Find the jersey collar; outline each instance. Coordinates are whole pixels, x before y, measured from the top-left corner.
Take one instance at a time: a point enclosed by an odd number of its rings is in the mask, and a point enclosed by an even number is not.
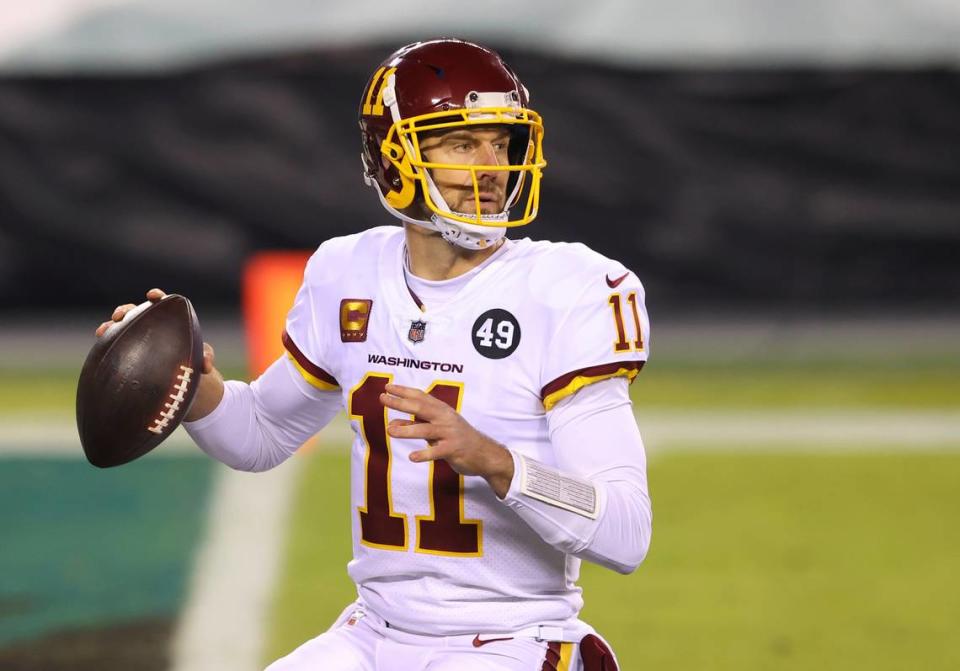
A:
[[[467,304],[472,296],[483,288],[487,281],[501,269],[517,243],[505,238],[500,248],[472,272],[473,276],[448,304],[431,310],[429,305],[424,306],[409,288],[406,279],[406,260],[407,256],[405,234],[401,228],[392,245],[386,245],[381,256],[381,289],[393,308],[411,319],[415,319],[425,314],[436,316],[457,310],[460,305]]]

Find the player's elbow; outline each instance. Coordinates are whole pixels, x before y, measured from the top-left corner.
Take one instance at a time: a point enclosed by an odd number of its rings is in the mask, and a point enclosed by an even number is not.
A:
[[[619,552],[614,556],[600,556],[588,551],[576,554],[578,557],[614,571],[623,575],[628,575],[636,571],[643,561],[646,555],[642,552]]]
[[[610,549],[602,553],[596,548],[588,548],[576,554],[579,558],[586,560],[624,575],[630,574],[637,570],[646,558],[649,549],[650,541],[649,525],[644,528],[638,529],[636,534],[629,534],[621,538],[615,550]]]
[[[284,430],[282,426],[275,423],[258,413],[255,418],[255,444],[253,448],[245,451],[247,458],[242,467],[236,469],[256,473],[268,471],[286,461],[299,447]]]
[[[284,462],[291,454],[280,445],[271,441],[261,441],[259,448],[252,459],[239,467],[233,467],[239,470],[254,473],[261,473],[272,469]]]
[[[284,461],[287,455],[281,450],[273,446],[259,436],[257,440],[249,440],[238,450],[220,449],[212,449],[207,445],[200,445],[201,449],[216,460],[235,471],[251,473],[259,473],[272,469]]]
[[[610,531],[617,540],[614,546],[616,550],[612,553],[610,568],[622,574],[632,574],[644,561],[649,550],[652,532],[652,513],[649,496],[644,489],[638,488],[634,484],[619,483],[610,485],[607,496],[619,500],[617,519],[618,523]]]
[[[214,450],[209,449],[205,444],[200,448],[217,461],[223,464],[234,471],[253,473],[266,471],[277,464],[272,464],[261,458],[261,455],[248,455],[242,453],[238,454],[226,451]]]
[[[639,567],[639,563],[635,563],[623,564],[617,563],[609,567],[618,573],[622,575],[629,575],[633,573]]]
[[[251,473],[261,473],[272,469],[280,463],[261,459],[258,459],[251,463],[247,463],[231,466],[234,470]]]
[[[649,548],[649,533],[647,533],[641,542],[630,547],[625,548],[625,553],[610,567],[620,574],[629,575],[636,571],[646,558]]]

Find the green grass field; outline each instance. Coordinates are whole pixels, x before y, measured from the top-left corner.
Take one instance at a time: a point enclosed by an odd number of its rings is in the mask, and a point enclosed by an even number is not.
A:
[[[960,436],[955,443],[905,451],[888,446],[881,452],[815,451],[784,441],[746,452],[730,446],[671,445],[650,455],[649,474],[654,506],[654,539],[649,557],[635,574],[625,577],[584,563],[582,575],[586,604],[583,616],[612,642],[625,669],[840,669],[852,671],[960,668],[960,648],[953,631],[960,618],[960,592],[955,575],[960,565],[960,487]],[[836,361],[702,365],[654,361],[639,378],[632,391],[638,406],[695,413],[727,410],[757,414],[786,410],[953,412],[960,410],[960,361],[915,358],[855,364]],[[271,613],[265,659],[274,659],[324,630],[356,593],[344,570],[350,555],[347,454],[335,446],[301,457],[303,467],[283,570]],[[71,420],[77,371],[21,371],[0,369],[0,420],[34,416]]]
[[[960,360],[921,360],[895,360],[853,365],[841,362],[823,360],[774,365],[757,362],[715,365],[692,365],[671,361],[650,363],[632,386],[635,402],[645,407],[672,408],[692,410],[727,408],[759,410],[790,407],[846,409],[861,408],[894,409],[956,409],[960,403]],[[47,411],[69,415],[74,409],[76,381],[80,370],[41,370],[5,369],[0,365],[0,415]],[[244,379],[242,370],[235,368],[222,371],[227,378]]]
[[[955,641],[955,625],[960,619],[960,590],[955,582],[960,541],[955,524],[960,515],[960,455],[951,453],[869,455],[741,454],[730,451],[703,453],[686,451],[654,458],[648,467],[655,510],[654,540],[649,558],[635,574],[627,577],[584,563],[582,579],[586,603],[583,616],[612,642],[625,669],[659,668],[717,670],[768,669],[843,669],[850,670],[955,669],[960,665],[960,648]],[[274,659],[324,630],[355,593],[344,572],[350,553],[347,489],[348,456],[340,453],[318,452],[308,456],[282,580],[274,607],[267,656]]]

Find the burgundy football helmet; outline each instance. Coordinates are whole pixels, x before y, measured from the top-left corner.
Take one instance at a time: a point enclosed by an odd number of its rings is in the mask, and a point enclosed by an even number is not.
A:
[[[506,228],[527,224],[537,216],[542,169],[546,166],[542,151],[543,126],[539,114],[528,108],[529,92],[496,52],[479,45],[455,39],[439,39],[407,45],[390,56],[378,67],[364,89],[359,116],[363,145],[362,157],[366,184],[376,187],[384,208],[402,220],[437,230],[450,242],[469,248],[483,248],[503,237]],[[509,132],[508,163],[500,165],[430,163],[421,152],[421,134],[436,131],[504,125]],[[430,174],[431,169],[461,170],[470,172],[476,208],[473,213],[455,212],[445,201]],[[502,213],[482,214],[478,172],[508,172],[505,204]],[[527,198],[519,217],[510,219],[510,209],[518,204],[525,193]]]

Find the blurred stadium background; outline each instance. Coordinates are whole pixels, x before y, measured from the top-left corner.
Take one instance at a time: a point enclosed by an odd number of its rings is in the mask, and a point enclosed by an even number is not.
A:
[[[652,358],[632,389],[649,453],[656,530],[650,558],[627,578],[584,566],[585,616],[613,642],[625,669],[960,669],[954,625],[960,620],[960,488],[960,6],[951,0],[818,0],[797,4],[746,0],[490,2],[470,7],[412,0],[397,8],[374,2],[39,0],[0,5],[0,668],[5,671],[121,669],[208,671],[255,669],[324,629],[350,598],[345,422],[337,422],[301,455],[267,475],[233,474],[205,459],[182,434],[140,462],[115,472],[97,472],[83,461],[73,425],[74,384],[95,327],[118,302],[138,302],[152,285],[190,296],[226,373],[246,379],[248,355],[241,309],[243,268],[256,253],[277,249],[307,250],[329,237],[390,221],[360,177],[356,103],[373,66],[400,44],[450,34],[499,48],[529,87],[547,128],[542,214],[521,236],[583,242],[630,265],[645,282],[653,327]]]

